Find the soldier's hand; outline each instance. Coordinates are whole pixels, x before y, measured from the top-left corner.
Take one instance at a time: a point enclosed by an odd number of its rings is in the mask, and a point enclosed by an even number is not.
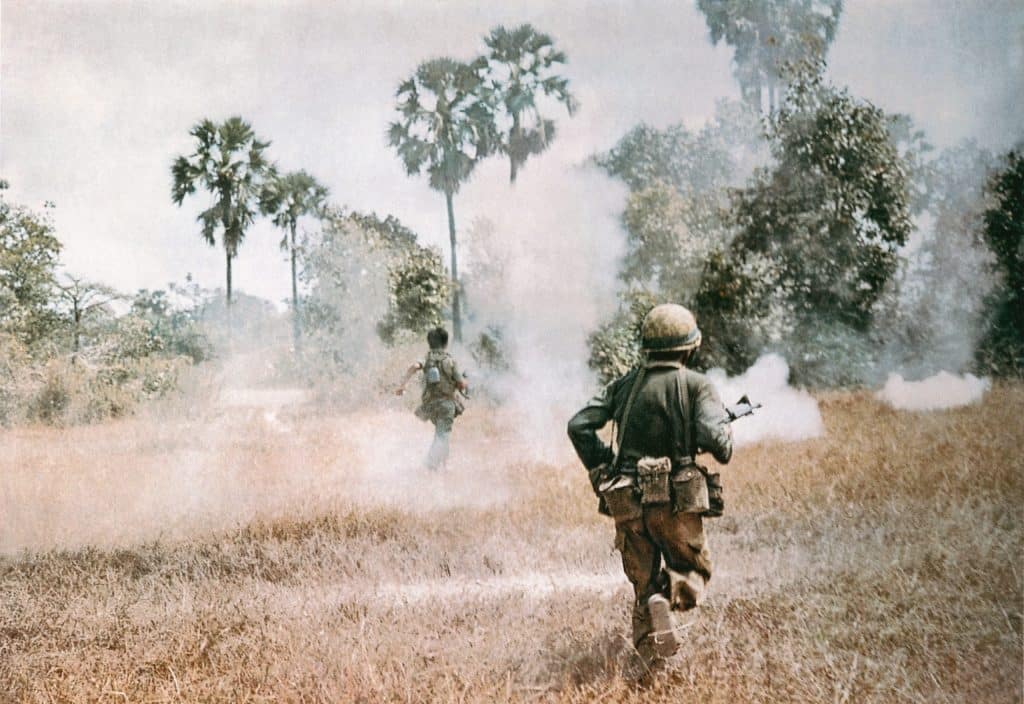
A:
[[[591,485],[594,492],[599,495],[599,486],[607,477],[609,467],[609,463],[603,463],[588,470],[588,474]]]

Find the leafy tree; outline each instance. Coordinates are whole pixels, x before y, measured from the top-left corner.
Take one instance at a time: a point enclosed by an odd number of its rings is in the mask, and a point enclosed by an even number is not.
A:
[[[722,101],[717,107],[715,118],[695,132],[680,124],[661,131],[642,125],[630,131],[609,152],[594,159],[612,175],[624,180],[631,189],[622,221],[627,232],[627,246],[619,276],[627,286],[622,295],[621,311],[591,336],[592,365],[604,374],[619,370],[638,357],[634,328],[654,302],[681,302],[698,310],[704,278],[719,271],[736,229],[729,211],[729,187],[739,182],[754,165],[764,160],[764,139],[759,117],[743,104]],[[702,360],[731,367],[745,357],[732,355],[726,359],[711,350],[729,349],[729,344],[707,345]],[[709,314],[701,316],[701,327],[715,326],[711,306],[706,304]]]
[[[285,236],[280,242],[281,249],[290,252],[292,295],[293,341],[297,350],[300,344],[300,317],[298,308],[299,302],[297,284],[297,227],[299,219],[304,216],[318,215],[323,212],[329,190],[305,171],[289,173],[269,180],[263,195],[263,210],[271,214],[274,224],[285,230]]]
[[[109,286],[69,275],[65,275],[63,282],[57,284],[59,295],[66,306],[72,327],[72,347],[73,355],[77,355],[81,346],[81,338],[83,319],[98,310],[102,309],[110,303],[120,298],[120,295]]]
[[[734,210],[738,232],[730,248],[734,267],[744,267],[749,256],[768,258],[775,294],[791,308],[796,334],[789,340],[791,356],[808,358],[821,336],[864,335],[870,328],[877,305],[899,266],[898,249],[906,243],[911,227],[907,166],[890,137],[890,119],[875,106],[822,83],[820,74],[804,74],[793,84],[784,104],[770,122],[770,141],[776,165],[759,170],[749,186],[736,194]]]
[[[389,125],[389,141],[402,160],[408,174],[415,175],[424,170],[428,173],[430,187],[444,194],[446,200],[451,252],[452,304],[453,326],[456,340],[461,340],[462,333],[456,233],[453,198],[480,160],[500,149],[501,145],[494,118],[493,99],[484,76],[487,65],[486,59],[479,58],[467,64],[448,57],[423,62],[411,77],[400,84],[397,93],[399,119]]]
[[[31,348],[44,341],[59,328],[60,318],[51,305],[54,297],[55,276],[61,245],[54,233],[52,222],[47,213],[40,215],[22,206],[10,204],[0,196],[0,329],[14,336],[21,344]]]
[[[991,302],[992,307],[988,329],[979,355],[983,364],[998,372],[1020,374],[1024,373],[1024,144],[1012,150],[1003,158],[1001,167],[991,178],[988,188],[992,202],[984,213],[984,236],[995,257],[995,269],[1000,278],[1000,285]]]
[[[216,234],[219,229],[226,259],[226,299],[229,307],[232,300],[232,260],[236,257],[247,228],[251,225],[258,211],[261,193],[267,179],[273,175],[273,167],[264,154],[271,142],[261,140],[255,135],[250,124],[235,115],[219,125],[206,118],[195,125],[190,132],[197,142],[196,149],[190,157],[178,156],[172,167],[172,201],[180,206],[186,197],[201,187],[211,194],[214,202],[198,215],[203,239],[213,247],[216,243]]]
[[[202,293],[189,281],[184,288],[172,283],[167,290],[139,290],[132,301],[131,314],[148,322],[150,335],[157,340],[155,346],[171,355],[188,357],[194,364],[212,358],[212,344],[203,332],[200,325],[202,312],[209,296]]]
[[[305,325],[316,346],[328,351],[338,364],[345,365],[358,361],[368,348],[365,338],[374,334],[390,344],[406,333],[418,335],[441,323],[443,311],[450,295],[448,280],[439,253],[418,244],[414,233],[392,216],[382,220],[378,216],[332,210],[325,213],[319,239],[306,242],[300,252],[302,267],[299,275],[308,291],[302,310]],[[360,294],[357,302],[353,295],[357,289]]]
[[[887,312],[883,333],[886,344],[884,368],[898,370],[906,376],[921,377],[942,369],[954,372],[967,370],[972,366],[977,345],[984,331],[984,302],[991,292],[990,268],[992,256],[984,239],[983,213],[987,205],[986,182],[996,163],[993,155],[969,141],[942,151],[935,160],[910,160],[913,185],[911,191],[915,209],[924,206],[929,217],[919,230],[920,244],[909,252],[896,282],[895,300]]]
[[[571,117],[577,108],[577,102],[569,90],[569,80],[554,73],[559,65],[564,65],[567,59],[565,53],[555,48],[551,36],[537,31],[531,24],[524,24],[512,29],[496,26],[485,39],[488,50],[488,74],[495,99],[503,108],[511,123],[502,139],[500,148],[510,159],[510,182],[514,185],[519,170],[530,156],[543,152],[555,137],[555,121],[543,117],[538,106],[538,100],[542,95],[564,105]]]
[[[752,168],[763,161],[764,133],[759,116],[748,107],[734,101],[720,101],[716,106],[715,117],[698,131],[693,131],[683,124],[672,125],[662,130],[641,124],[631,130],[607,153],[596,155],[594,161],[611,175],[621,179],[634,191],[644,190],[658,182],[668,184],[684,195],[698,194],[726,188],[747,175]]]
[[[705,16],[713,44],[723,41],[734,48],[735,73],[745,99],[759,110],[763,109],[763,90],[767,87],[769,111],[775,110],[778,88],[788,67],[807,61],[822,61],[835,36],[842,9],[842,0],[698,0],[697,6]]]

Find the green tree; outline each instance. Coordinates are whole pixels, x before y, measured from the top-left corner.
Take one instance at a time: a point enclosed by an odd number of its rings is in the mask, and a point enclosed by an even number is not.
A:
[[[511,123],[502,138],[501,148],[510,158],[510,183],[515,184],[518,172],[530,156],[543,152],[555,137],[555,121],[543,117],[537,102],[542,95],[564,105],[571,117],[577,108],[577,102],[569,90],[569,80],[555,73],[559,65],[564,65],[567,60],[565,53],[556,49],[551,36],[537,31],[531,24],[524,24],[512,29],[496,26],[484,40],[488,50],[488,75],[496,102],[501,105]]]
[[[460,187],[471,175],[479,161],[499,149],[501,144],[494,119],[493,98],[484,76],[487,65],[486,59],[479,58],[467,64],[448,57],[423,62],[411,77],[400,84],[397,93],[399,119],[389,125],[389,144],[395,148],[409,175],[415,175],[424,170],[428,173],[430,188],[445,194],[451,250],[452,306],[453,327],[456,340],[462,339],[460,292],[457,259],[457,243],[453,199]]]
[[[992,299],[989,326],[980,351],[981,362],[997,372],[1019,374],[1024,373],[1024,144],[1010,151],[1004,158],[1000,168],[991,178],[988,189],[992,203],[984,214],[984,236],[995,257],[995,268],[1001,283]]]
[[[52,306],[55,297],[56,269],[62,246],[56,237],[51,219],[47,213],[40,215],[20,205],[13,205],[0,195],[0,329],[14,336],[22,345],[31,348],[51,337],[60,328],[60,318]],[[53,207],[48,203],[47,210]]]
[[[773,112],[777,103],[777,93],[788,67],[807,61],[816,62],[824,59],[828,49],[835,36],[842,9],[842,0],[697,0],[698,9],[704,14],[714,44],[723,41],[734,48],[735,73],[745,100],[759,110],[763,109],[764,89],[767,89],[768,110]]]
[[[116,291],[106,285],[65,274],[64,281],[57,284],[60,298],[67,308],[67,313],[71,323],[73,362],[80,351],[83,321],[88,317],[121,297]]]
[[[186,197],[201,187],[211,194],[213,203],[198,215],[203,239],[211,246],[216,245],[216,234],[219,229],[226,260],[226,298],[229,308],[232,300],[232,263],[244,238],[246,231],[258,213],[260,198],[266,180],[273,175],[273,167],[264,154],[271,142],[261,140],[255,135],[250,124],[239,117],[235,116],[218,125],[208,119],[201,120],[189,132],[196,140],[196,149],[190,157],[178,156],[172,167],[172,201],[180,206]]]
[[[307,240],[300,249],[300,276],[306,291],[302,308],[304,326],[312,348],[340,367],[350,366],[360,361],[370,348],[365,337],[375,335],[387,343],[395,342],[407,332],[419,336],[440,323],[450,294],[448,280],[440,253],[419,245],[415,234],[392,216],[382,219],[373,214],[347,213],[332,208],[323,214],[321,231],[315,240]],[[361,300],[353,303],[356,290]]]
[[[898,249],[905,244],[911,230],[910,201],[907,166],[889,135],[892,119],[875,106],[823,83],[819,73],[806,73],[793,84],[782,107],[771,119],[770,138],[775,165],[759,170],[748,187],[737,192],[734,207],[737,234],[730,247],[731,268],[748,266],[751,257],[768,258],[774,291],[791,308],[796,334],[789,340],[791,356],[809,360],[808,374],[813,362],[815,347],[822,348],[826,337],[839,341],[847,335],[862,337],[869,331],[877,305],[891,282],[899,264]]]
[[[305,171],[299,170],[269,180],[263,195],[262,209],[271,215],[274,224],[285,231],[285,235],[280,244],[282,250],[288,251],[290,255],[292,299],[293,339],[296,350],[300,344],[300,326],[299,301],[297,283],[297,228],[300,217],[320,215],[323,211],[329,190]]]

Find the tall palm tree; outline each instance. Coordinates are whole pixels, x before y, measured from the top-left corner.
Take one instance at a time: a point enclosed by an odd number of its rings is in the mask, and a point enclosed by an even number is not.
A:
[[[502,26],[494,27],[484,41],[489,49],[488,72],[496,98],[512,122],[502,140],[502,149],[510,158],[510,183],[515,184],[519,169],[529,157],[545,150],[555,136],[555,121],[542,117],[536,101],[542,94],[565,106],[571,117],[579,105],[568,89],[568,80],[554,73],[558,65],[564,65],[567,60],[565,53],[555,49],[553,40],[549,35],[539,32],[529,23],[510,30]],[[524,119],[531,121],[524,126]]]
[[[444,193],[446,200],[451,250],[452,302],[453,329],[456,340],[461,340],[461,310],[453,198],[480,160],[500,148],[500,141],[494,119],[493,98],[484,78],[487,61],[481,57],[468,64],[449,58],[439,58],[422,63],[411,77],[400,84],[397,92],[399,119],[389,125],[389,144],[395,148],[409,175],[415,175],[426,169],[431,189]]]
[[[293,330],[294,345],[297,350],[300,344],[300,326],[298,304],[296,263],[297,255],[297,223],[302,216],[315,215],[322,213],[329,190],[303,169],[269,180],[262,196],[261,207],[265,213],[271,214],[273,223],[284,230],[285,234],[280,243],[281,250],[290,251],[292,296]]]
[[[232,260],[236,257],[247,228],[251,225],[258,211],[259,199],[266,179],[273,175],[273,167],[263,154],[271,142],[257,139],[250,124],[235,115],[219,125],[205,118],[195,125],[189,133],[197,140],[196,151],[188,157],[178,156],[172,167],[172,201],[180,206],[186,196],[195,193],[200,186],[212,194],[213,202],[210,207],[200,213],[197,219],[202,225],[201,236],[211,247],[216,244],[215,236],[219,228],[226,259],[226,295],[229,311],[232,300]]]

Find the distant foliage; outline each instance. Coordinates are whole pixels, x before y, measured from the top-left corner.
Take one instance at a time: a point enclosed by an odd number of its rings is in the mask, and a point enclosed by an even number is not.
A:
[[[378,337],[387,343],[424,334],[429,328],[441,324],[450,294],[449,281],[439,252],[418,245],[416,235],[393,217],[380,219],[373,215],[332,211],[324,217],[321,235],[314,241],[306,242],[302,250],[300,278],[308,292],[301,305],[305,328],[315,347],[343,367],[360,360],[368,337]]]
[[[808,61],[823,61],[836,34],[842,9],[842,0],[698,0],[697,6],[704,15],[714,44],[723,41],[734,48],[735,75],[747,102],[758,109],[774,110],[786,81],[787,70],[792,66]]]
[[[985,241],[983,214],[989,203],[986,185],[996,161],[990,152],[969,141],[944,150],[933,160],[916,159],[912,161],[913,191],[928,215],[919,230],[920,244],[907,253],[907,261],[896,277],[892,303],[884,316],[876,316],[876,325],[884,339],[882,366],[910,378],[929,376],[937,370],[962,372],[974,370],[976,349],[985,329],[985,302],[992,290],[992,255]]]
[[[788,306],[794,330],[780,346],[790,353],[794,376],[806,383],[830,385],[850,381],[845,370],[869,364],[867,360],[843,359],[823,368],[800,350],[868,333],[877,309],[899,266],[899,248],[905,244],[912,228],[907,166],[889,135],[890,119],[879,108],[822,82],[820,72],[807,72],[792,85],[784,105],[771,119],[769,136],[775,163],[770,167],[758,170],[749,185],[735,194],[733,208],[737,234],[730,247],[728,268],[737,271],[748,265],[751,257],[766,259],[771,265],[765,273],[777,303]],[[844,378],[830,376],[833,369]]]
[[[991,178],[988,188],[992,203],[984,213],[984,236],[995,257],[994,267],[1001,282],[989,302],[990,308],[988,326],[979,354],[982,366],[999,373],[1024,375],[1024,144],[1009,152],[1003,159],[999,169]]]
[[[620,179],[635,192],[660,183],[667,184],[685,195],[712,192],[734,184],[736,178],[745,176],[746,166],[759,160],[763,145],[763,130],[759,117],[748,108],[735,102],[721,101],[717,104],[714,118],[700,130],[694,131],[682,124],[673,125],[661,130],[642,124],[630,130],[609,152],[594,156],[594,161],[611,175]]]
[[[765,158],[762,124],[750,110],[736,103],[720,102],[713,120],[696,132],[680,124],[661,131],[642,125],[630,131],[610,152],[595,157],[596,163],[628,184],[631,190],[622,219],[627,235],[627,248],[619,275],[627,287],[621,297],[620,311],[591,335],[591,365],[606,379],[621,373],[639,359],[638,326],[645,313],[657,302],[680,302],[698,311],[719,301],[709,294],[706,307],[700,304],[706,276],[718,274],[736,230],[730,210],[729,188],[742,182],[747,173]],[[705,364],[722,364],[731,367],[745,359],[711,353],[707,347],[700,357]],[[735,271],[712,290],[716,294],[734,290],[738,280]],[[733,321],[722,308],[713,319],[702,315],[700,325],[715,327],[718,320]],[[720,339],[713,349],[726,350],[729,345]],[[736,303],[737,316],[747,308]]]
[[[149,295],[150,306],[141,306],[124,315],[117,315],[108,304],[121,297],[110,288],[66,273],[57,274],[61,246],[49,218],[0,198],[0,426],[29,421],[59,424],[90,422],[131,413],[140,402],[163,397],[175,390],[188,361],[177,346],[181,339],[159,328],[168,312],[158,310],[159,295]]]
[[[173,355],[186,357],[196,364],[214,357],[211,341],[201,328],[202,302],[191,297],[188,288],[171,284],[169,291],[140,289],[132,301],[131,309],[133,314],[149,324],[149,334],[156,342],[158,348]]]
[[[705,336],[698,364],[742,371],[765,349],[785,353],[797,382],[826,385],[863,382],[874,366],[880,344],[873,324],[879,311],[893,304],[901,249],[911,232],[910,156],[923,154],[924,146],[907,122],[822,81],[820,66],[811,66],[793,79],[782,106],[764,121],[771,162],[755,169],[742,187],[735,187],[749,165],[758,163],[759,123],[746,112],[721,110],[716,121],[695,134],[681,126],[664,131],[636,128],[597,162],[629,184],[632,190],[623,218],[629,238],[620,276],[628,286],[619,315],[591,337],[592,365],[602,371],[620,370],[635,358],[635,340],[629,329],[637,324],[636,300],[680,302],[694,310]]]
[[[46,344],[61,327],[60,317],[51,305],[56,295],[56,271],[62,246],[55,235],[52,221],[47,213],[39,214],[19,205],[13,205],[0,196],[0,332],[12,336],[31,352]]]

